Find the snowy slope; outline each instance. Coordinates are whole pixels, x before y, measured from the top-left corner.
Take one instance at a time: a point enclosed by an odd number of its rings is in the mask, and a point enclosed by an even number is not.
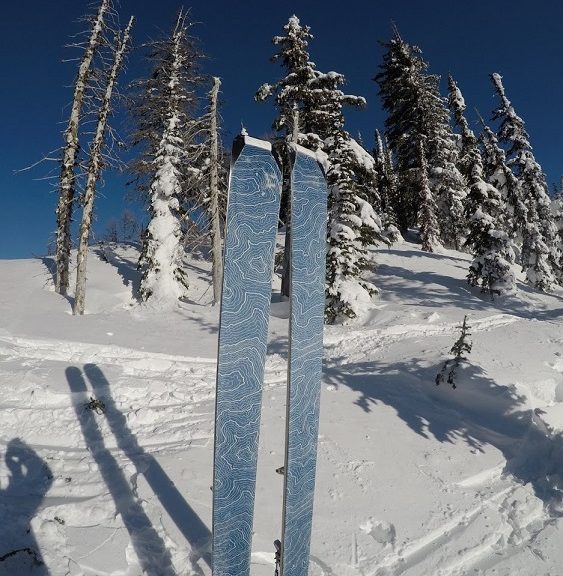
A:
[[[518,295],[493,302],[468,288],[464,280],[469,257],[458,253],[427,254],[407,243],[375,254],[379,264],[375,280],[382,293],[374,309],[350,327],[327,327],[316,502],[311,565],[311,576],[348,576],[561,575],[563,562],[561,517],[563,481],[563,421],[562,292],[543,296],[521,284]],[[191,261],[192,300],[167,313],[141,307],[132,300],[136,254],[132,246],[91,252],[85,317],[71,317],[69,301],[53,293],[50,260],[0,261],[0,575],[208,575],[214,388],[218,311],[210,306],[209,265],[203,260]],[[273,541],[280,534],[282,478],[274,470],[282,464],[287,340],[287,304],[275,302],[272,307],[270,350],[266,371],[253,552],[253,576],[273,575]],[[433,381],[458,333],[458,324],[469,313],[474,347],[454,391]],[[104,414],[84,408],[91,399],[103,401]]]

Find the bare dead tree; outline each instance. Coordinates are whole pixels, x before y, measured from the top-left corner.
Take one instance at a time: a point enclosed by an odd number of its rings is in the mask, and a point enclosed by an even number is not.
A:
[[[69,120],[65,134],[65,143],[63,153],[60,180],[59,200],[57,209],[56,272],[56,292],[66,296],[69,284],[69,273],[71,242],[71,234],[70,229],[75,191],[75,169],[79,147],[78,133],[82,107],[93,58],[102,38],[104,26],[104,18],[110,7],[110,0],[101,0],[97,14],[93,21],[90,36],[81,60],[74,90],[73,102]]]
[[[90,159],[83,203],[83,210],[80,230],[77,260],[77,268],[75,298],[73,308],[73,314],[78,315],[84,314],[85,304],[86,271],[88,244],[91,230],[92,216],[95,195],[96,185],[103,167],[103,150],[107,124],[111,106],[112,95],[117,78],[122,66],[125,53],[129,42],[130,32],[134,22],[134,18],[132,15],[124,32],[116,38],[114,60],[109,73],[105,92],[102,98],[95,135],[90,150]]]
[[[291,206],[292,188],[290,184],[289,188],[288,199],[288,206],[285,224],[285,240],[284,249],[283,268],[281,282],[281,296],[290,297],[290,280],[291,258]],[[292,112],[292,123],[291,142],[296,143],[298,142],[299,134],[299,109],[295,106]],[[291,174],[288,179],[291,181]],[[285,164],[289,165],[290,163]]]
[[[219,199],[219,167],[218,144],[217,111],[217,105],[218,95],[221,83],[219,77],[213,77],[213,86],[210,93],[210,107],[209,111],[210,129],[209,137],[210,141],[210,194],[211,206],[210,206],[212,246],[212,274],[213,282],[214,306],[220,302],[223,273],[223,269]]]

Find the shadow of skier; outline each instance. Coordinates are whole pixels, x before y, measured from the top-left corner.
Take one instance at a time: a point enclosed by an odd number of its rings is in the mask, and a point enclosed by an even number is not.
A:
[[[74,399],[74,406],[85,440],[115,503],[116,513],[120,515],[129,534],[143,573],[149,576],[174,576],[175,572],[173,568],[171,557],[162,539],[151,523],[144,510],[141,502],[134,494],[128,481],[119,463],[105,446],[104,439],[97,422],[94,410],[86,410],[87,396],[87,389],[85,380],[80,369],[76,367],[67,367],[66,373],[67,380]]]
[[[210,552],[211,532],[195,511],[188,503],[154,457],[147,453],[139,444],[135,436],[128,426],[126,418],[117,408],[111,394],[110,385],[107,379],[99,367],[94,364],[85,364],[84,371],[92,387],[96,399],[103,400],[106,408],[105,416],[120,448],[136,467],[138,473],[142,473],[156,496],[178,528],[190,544],[192,549],[192,561],[194,565],[200,558],[211,568],[211,556]]]
[[[190,544],[192,551],[191,560],[194,570],[200,558],[211,568],[211,555],[210,551],[211,533],[206,525],[185,499],[154,457],[147,453],[139,444],[135,436],[128,426],[126,418],[118,409],[112,396],[109,382],[99,367],[94,364],[86,364],[84,368],[84,372],[93,390],[94,398],[103,402],[105,406],[104,415],[115,438],[118,446],[135,466],[137,473],[142,474],[158,499],[172,520]]]
[[[0,490],[0,576],[28,575],[33,576],[48,576],[49,572],[42,557],[31,527],[31,522],[53,481],[50,469],[37,453],[17,437],[8,443],[5,455],[6,466],[9,472],[9,479],[7,487]]]

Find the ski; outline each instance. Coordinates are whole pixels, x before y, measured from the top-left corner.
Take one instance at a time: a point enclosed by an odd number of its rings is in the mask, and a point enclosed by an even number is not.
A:
[[[284,467],[284,494],[281,549],[281,576],[304,576],[308,575],[315,481],[322,362],[325,291],[327,212],[327,187],[323,172],[314,154],[299,146],[292,145],[294,156],[292,179],[291,218],[290,320],[285,462]]]
[[[269,143],[241,135],[235,139],[229,185],[224,256],[224,271],[220,318],[216,396],[213,495],[213,576],[249,576],[250,566],[253,514],[263,378],[265,362],[273,269],[273,260],[281,192],[281,173],[272,155]]]

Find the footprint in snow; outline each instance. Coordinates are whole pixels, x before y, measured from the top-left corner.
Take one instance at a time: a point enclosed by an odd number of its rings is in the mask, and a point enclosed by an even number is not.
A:
[[[394,547],[396,538],[396,531],[394,525],[385,521],[380,521],[370,518],[358,527],[366,534],[370,536],[377,542],[385,546],[389,545]]]

